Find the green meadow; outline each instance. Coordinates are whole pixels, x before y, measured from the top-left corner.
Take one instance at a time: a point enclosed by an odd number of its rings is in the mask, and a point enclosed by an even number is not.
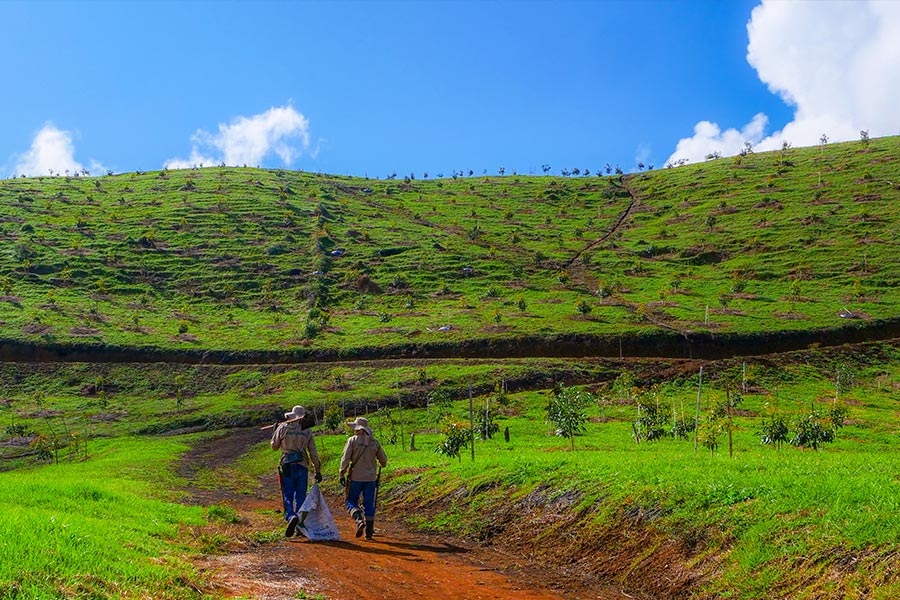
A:
[[[520,175],[374,180],[289,171],[227,168],[136,173],[93,178],[51,177],[0,181],[0,334],[5,362],[0,362],[0,598],[211,598],[217,595],[193,560],[224,550],[230,506],[191,506],[191,487],[253,496],[276,462],[265,441],[216,468],[185,471],[182,457],[200,442],[272,423],[295,403],[312,410],[329,493],[338,494],[337,465],[347,419],[367,414],[391,457],[381,497],[388,511],[415,527],[525,554],[587,584],[610,584],[640,598],[893,598],[900,595],[900,461],[897,457],[900,354],[896,341],[900,248],[896,238],[899,137],[729,158],[622,176],[543,177]],[[572,439],[558,435],[546,409],[558,389],[584,391],[583,427]],[[705,362],[662,349],[661,339],[714,341],[736,357]],[[468,433],[457,456],[438,453],[451,423]],[[486,417],[497,427],[489,439],[471,441],[469,423]],[[794,333],[818,340],[781,354],[767,354]],[[271,531],[254,534],[249,546],[279,540],[281,522],[273,514]],[[623,343],[624,351],[591,356],[592,339]],[[763,444],[775,421],[786,427],[783,444]],[[802,433],[819,441],[791,444]],[[851,336],[868,343],[837,345]]]
[[[187,448],[183,441],[155,439],[148,440],[122,436],[112,440],[92,440],[88,458],[36,468],[28,468],[0,474],[3,490],[0,507],[0,598],[100,598],[133,597],[179,598],[191,597],[196,573],[182,555],[186,550],[183,528],[205,522],[203,508],[181,506],[173,493],[164,491],[176,482],[168,467],[173,456]]]
[[[875,345],[864,349],[808,350],[770,360],[763,358],[706,363],[701,394],[701,427],[725,397],[725,382],[741,374],[746,388],[732,416],[732,453],[723,432],[715,448],[692,437],[635,441],[633,425],[638,420],[637,403],[657,403],[674,421],[695,416],[699,374],[686,371],[679,377],[644,379],[665,369],[639,360],[615,369],[579,366],[578,361],[521,361],[375,369],[368,365],[248,367],[185,366],[171,373],[184,384],[184,394],[152,388],[163,365],[58,365],[41,368],[7,366],[6,409],[0,418],[23,429],[27,439],[54,438],[47,457],[12,458],[40,447],[7,434],[2,445],[4,464],[19,467],[0,474],[3,490],[2,597],[203,597],[203,578],[191,570],[189,557],[223,550],[215,533],[198,540],[193,527],[217,522],[224,507],[183,507],[185,485],[257,494],[257,477],[272,473],[274,458],[265,441],[232,464],[195,473],[190,483],[178,475],[179,457],[200,439],[226,434],[234,427],[271,423],[286,407],[299,402],[323,415],[338,407],[338,430],[315,424],[329,491],[338,496],[337,463],[346,433],[340,422],[367,413],[390,458],[383,503],[413,526],[485,543],[530,543],[530,552],[560,567],[608,573],[603,579],[638,594],[670,576],[646,562],[648,549],[675,549],[679,565],[697,576],[683,597],[848,597],[891,598],[900,590],[895,560],[900,537],[897,399],[900,353],[892,344]],[[544,371],[548,381],[591,381],[582,387],[594,394],[585,430],[571,441],[555,435],[546,413],[550,389],[502,393],[502,384],[516,382],[519,371]],[[790,423],[813,408],[825,409],[838,404],[846,409],[844,426],[817,450],[784,444],[780,449],[760,443],[764,417],[778,412]],[[499,429],[490,440],[475,440],[475,461],[468,445],[454,458],[435,453],[447,422],[469,423],[468,385],[472,385],[475,420],[487,407]],[[608,548],[618,548],[616,566],[603,563]],[[280,536],[280,521],[274,517],[267,544]],[[105,380],[106,398],[89,386]],[[52,391],[38,399],[33,390],[44,387]],[[417,385],[417,396],[399,396]],[[440,391],[449,391],[449,401],[439,401]],[[414,432],[416,451],[408,449]]]

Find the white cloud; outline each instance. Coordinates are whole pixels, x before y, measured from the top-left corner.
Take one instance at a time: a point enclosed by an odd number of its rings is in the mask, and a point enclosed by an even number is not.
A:
[[[46,123],[40,131],[36,134],[28,151],[16,157],[14,171],[14,175],[39,176],[49,175],[51,172],[63,174],[67,172],[73,173],[82,171],[83,166],[74,159],[74,147],[70,132],[58,129],[51,123]]]
[[[308,149],[310,144],[308,120],[291,106],[271,108],[263,113],[249,117],[239,116],[229,124],[219,124],[216,134],[199,129],[192,137],[192,150],[189,159],[172,158],[164,163],[167,169],[189,168],[203,164],[209,166],[222,163],[233,166],[256,166],[261,164],[265,158],[274,154],[287,166]]]
[[[744,146],[746,141],[755,146],[763,139],[764,131],[768,120],[765,114],[759,112],[752,120],[739,131],[733,128],[721,131],[717,124],[707,121],[701,121],[694,127],[694,136],[680,140],[669,162],[674,162],[678,160],[686,160],[690,162],[702,162],[707,155],[717,153],[722,156],[736,155]]]
[[[695,162],[716,150],[726,155],[738,153],[744,141],[732,144],[733,138],[743,136],[760,150],[778,149],[785,140],[796,146],[815,145],[824,132],[832,142],[859,138],[860,130],[867,130],[872,137],[896,134],[900,125],[900,112],[896,108],[896,99],[900,94],[900,2],[865,0],[825,2],[787,2],[764,0],[753,11],[747,27],[749,41],[747,59],[764,83],[794,109],[793,119],[781,130],[755,140],[751,137],[760,121],[765,127],[766,115],[758,115],[739,132],[731,128],[722,133],[716,124],[704,121],[697,124],[694,136],[680,140],[669,161],[685,158]]]

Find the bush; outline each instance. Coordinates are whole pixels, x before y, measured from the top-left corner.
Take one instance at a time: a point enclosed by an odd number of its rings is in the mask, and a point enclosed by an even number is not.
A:
[[[479,439],[484,440],[491,439],[495,434],[499,432],[499,425],[494,422],[495,412],[490,406],[486,410],[477,411],[475,419],[475,429]]]
[[[664,438],[674,429],[669,426],[669,418],[665,411],[660,408],[658,401],[643,398],[638,400],[637,404],[638,410],[638,416],[635,421],[635,434],[637,437],[637,441],[644,440],[652,441]]]
[[[432,406],[434,406],[439,415],[442,416],[449,415],[452,404],[452,399],[449,393],[445,390],[439,389],[434,389],[428,396],[428,403]]]

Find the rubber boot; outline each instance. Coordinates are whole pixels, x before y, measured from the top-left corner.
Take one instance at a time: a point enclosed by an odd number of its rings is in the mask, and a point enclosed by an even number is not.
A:
[[[297,526],[299,522],[299,517],[296,515],[292,515],[289,520],[286,529],[285,533],[285,537],[292,537],[294,534]]]
[[[368,540],[372,540],[374,535],[374,518],[367,518],[365,522],[365,538]]]
[[[362,511],[358,509],[354,509],[351,513],[351,515],[357,523],[357,527],[355,535],[357,538],[361,537],[366,526],[365,520]]]

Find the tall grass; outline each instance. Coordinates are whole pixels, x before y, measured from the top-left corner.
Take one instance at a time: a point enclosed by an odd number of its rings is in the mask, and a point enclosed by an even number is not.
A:
[[[197,573],[180,556],[187,550],[179,540],[182,526],[202,524],[202,509],[172,502],[175,479],[167,473],[167,464],[186,446],[174,440],[121,438],[94,442],[92,460],[80,463],[64,463],[0,474],[0,598],[116,598],[121,597],[200,598]]]

